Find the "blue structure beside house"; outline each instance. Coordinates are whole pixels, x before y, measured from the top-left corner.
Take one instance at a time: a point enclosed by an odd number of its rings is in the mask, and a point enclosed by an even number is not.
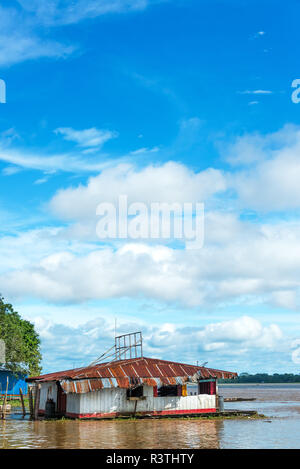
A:
[[[10,371],[2,367],[0,367],[0,394],[4,394],[6,392],[7,378],[7,376],[9,380],[8,389],[8,394],[11,395],[15,394],[19,394],[20,387],[22,390],[23,394],[27,394],[27,383],[25,382],[26,376],[21,374],[15,375]]]

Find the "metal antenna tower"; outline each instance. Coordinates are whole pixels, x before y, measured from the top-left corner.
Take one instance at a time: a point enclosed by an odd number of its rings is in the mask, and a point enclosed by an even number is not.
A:
[[[115,337],[115,343],[113,347],[112,347],[91,363],[89,366],[94,366],[101,363],[105,362],[109,358],[111,358],[109,362],[127,359],[130,358],[143,358],[143,344],[142,331],[137,332],[131,333],[118,336]]]
[[[143,345],[142,332],[133,332],[135,333],[126,334],[115,337],[115,356],[116,360],[119,360],[129,358],[138,358],[143,357]]]

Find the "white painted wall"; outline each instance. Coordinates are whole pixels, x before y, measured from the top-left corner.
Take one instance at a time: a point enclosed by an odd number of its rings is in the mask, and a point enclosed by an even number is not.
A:
[[[72,414],[114,413],[129,413],[134,411],[135,401],[128,401],[126,395],[126,389],[114,388],[109,388],[82,394],[71,393],[67,394],[67,413]],[[167,410],[171,411],[176,410],[213,409],[216,407],[216,396],[203,394],[199,395],[154,397],[153,394],[153,387],[148,386],[144,386],[144,395],[146,399],[137,402],[136,412],[147,412]],[[46,401],[50,398],[57,402],[57,387],[55,382],[41,383],[40,401],[39,410],[45,410]]]
[[[134,412],[135,401],[129,401],[126,397],[126,389],[114,388],[111,388],[83,394],[68,394],[67,403],[67,412],[86,414],[99,413]],[[144,386],[144,395],[146,399],[137,402],[136,412],[147,412],[167,410],[184,410],[207,409],[214,409],[216,406],[216,396],[203,394],[195,396],[177,396],[153,397],[153,388],[148,386]],[[78,408],[74,401],[80,401],[79,410],[70,410],[69,403],[69,398],[74,395],[73,409]]]

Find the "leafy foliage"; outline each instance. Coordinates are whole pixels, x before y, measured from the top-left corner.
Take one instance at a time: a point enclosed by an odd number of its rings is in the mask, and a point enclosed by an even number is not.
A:
[[[6,362],[5,367],[15,373],[24,373],[27,375],[37,375],[41,373],[41,368],[40,364],[41,360],[40,345],[40,339],[34,328],[33,324],[26,320],[23,320],[19,314],[14,310],[12,305],[4,302],[4,298],[0,297],[0,338],[5,341],[6,351]]]

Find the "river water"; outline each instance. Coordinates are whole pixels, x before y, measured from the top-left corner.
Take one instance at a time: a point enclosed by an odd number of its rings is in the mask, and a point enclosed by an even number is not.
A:
[[[40,421],[32,422],[17,415],[12,415],[5,421],[0,421],[0,448],[71,448],[136,449],[149,448],[156,449],[241,448],[246,449],[263,448],[289,448],[300,449],[300,384],[290,385],[219,385],[219,394],[225,397],[255,397],[256,401],[225,403],[225,409],[256,410],[268,417],[261,420],[240,420],[236,419],[228,420],[192,420],[174,419],[123,421],[124,420],[86,421],[65,420],[59,421]]]

